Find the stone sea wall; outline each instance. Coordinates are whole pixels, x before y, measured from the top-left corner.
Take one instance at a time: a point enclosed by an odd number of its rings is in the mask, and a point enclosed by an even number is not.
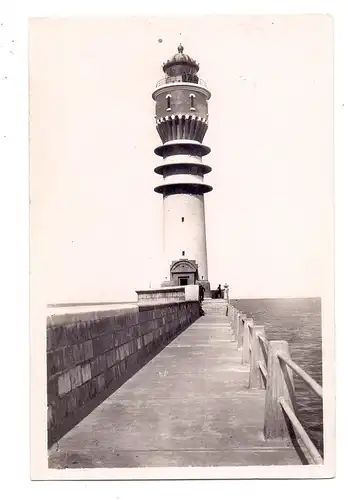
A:
[[[200,314],[198,301],[179,302],[137,305],[127,309],[59,316],[53,315],[47,319],[47,410],[48,446],[51,446],[143,366],[168,343],[198,318]]]

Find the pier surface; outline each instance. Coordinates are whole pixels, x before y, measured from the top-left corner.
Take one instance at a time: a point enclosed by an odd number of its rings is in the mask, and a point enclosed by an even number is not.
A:
[[[49,468],[125,467],[208,466],[282,465],[302,465],[298,455],[290,443],[278,442],[266,442],[263,436],[265,394],[261,389],[248,389],[249,367],[241,364],[241,354],[232,335],[228,319],[225,314],[227,302],[216,300],[205,302],[203,306],[206,314],[190,326],[58,442],[49,451]]]

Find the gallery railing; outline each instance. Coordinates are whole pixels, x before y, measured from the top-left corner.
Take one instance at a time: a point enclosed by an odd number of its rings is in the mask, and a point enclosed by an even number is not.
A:
[[[264,436],[266,440],[273,439],[286,439],[295,432],[300,439],[315,464],[323,464],[323,459],[299,420],[296,409],[297,405],[295,388],[293,380],[294,371],[318,397],[323,398],[323,389],[314,379],[291,359],[288,341],[279,340],[267,340],[264,326],[255,325],[253,320],[229,304],[228,313],[233,333],[238,347],[242,352],[242,364],[250,364],[249,377],[249,388],[265,388]]]
[[[202,79],[201,79],[194,75],[180,75],[176,76],[168,76],[164,78],[163,78],[157,82],[156,87],[160,87],[160,86],[172,83],[192,83],[197,84],[203,87],[207,87],[207,86],[206,82]]]

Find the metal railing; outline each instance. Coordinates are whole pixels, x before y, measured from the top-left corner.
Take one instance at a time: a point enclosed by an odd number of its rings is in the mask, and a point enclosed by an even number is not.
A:
[[[168,76],[158,81],[156,85],[156,88],[161,86],[164,85],[172,83],[192,83],[197,84],[204,87],[208,87],[205,81],[193,75],[180,75],[178,76]]]
[[[291,359],[288,341],[278,340],[269,341],[266,337],[264,325],[255,325],[253,320],[229,304],[228,314],[238,350],[242,350],[242,364],[249,364],[249,389],[261,388],[265,389],[264,436],[266,440],[273,439],[287,439],[291,433],[295,433],[300,439],[313,463],[322,464],[323,460],[319,452],[311,440],[298,418],[296,409],[297,405],[295,388],[293,380],[293,372],[297,374],[318,397],[323,398],[323,389],[314,379]]]

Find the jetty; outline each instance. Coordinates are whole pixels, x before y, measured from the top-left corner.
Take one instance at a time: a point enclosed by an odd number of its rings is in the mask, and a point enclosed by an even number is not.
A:
[[[157,353],[139,369],[132,370],[132,376],[121,378],[116,391],[111,385],[110,394],[66,433],[52,442],[48,452],[49,467],[58,469],[73,468],[191,467],[294,465],[322,464],[323,460],[296,416],[296,395],[292,378],[293,371],[303,378],[318,397],[322,397],[322,388],[291,360],[287,341],[267,341],[263,325],[257,325],[225,300],[210,300],[203,301],[204,314],[193,321],[163,347],[159,344]],[[158,322],[165,329],[165,316],[157,314],[155,305],[150,316],[163,320]],[[60,399],[73,390],[70,383],[70,391],[60,393]],[[85,378],[93,374],[84,370]],[[175,315],[172,311],[171,321],[172,327]],[[83,362],[90,367],[93,360]],[[80,387],[84,385],[82,373]],[[123,362],[119,358],[115,364]],[[125,314],[129,318],[129,310]]]

